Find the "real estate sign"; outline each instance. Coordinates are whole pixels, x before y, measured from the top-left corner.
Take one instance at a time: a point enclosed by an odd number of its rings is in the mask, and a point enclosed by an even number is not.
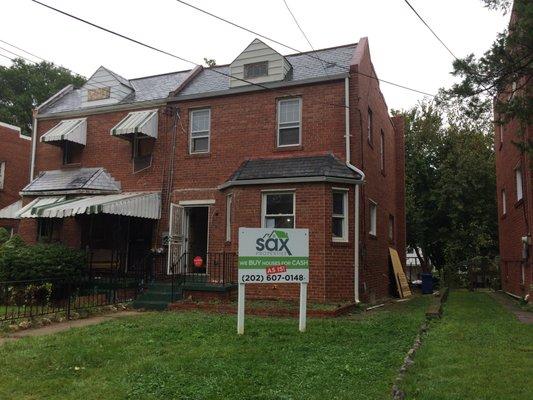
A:
[[[239,252],[238,256],[239,278],[239,283],[249,284],[256,283],[309,283],[309,229],[255,228],[239,228]]]

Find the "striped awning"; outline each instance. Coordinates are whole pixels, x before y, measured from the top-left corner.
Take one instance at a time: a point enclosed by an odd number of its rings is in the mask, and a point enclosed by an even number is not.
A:
[[[149,110],[147,111],[131,112],[114,127],[111,130],[111,135],[118,136],[122,136],[139,133],[152,138],[157,138],[158,134],[158,110]]]
[[[52,142],[50,143],[68,141],[84,145],[86,144],[87,128],[87,123],[85,118],[77,119],[63,120],[39,138],[43,142]]]
[[[1,209],[0,210],[0,219],[17,219],[16,215],[18,211],[22,208],[22,200],[19,200]]]
[[[109,195],[87,196],[80,197],[50,196],[37,198],[21,209],[17,214],[17,218],[61,218],[70,217],[83,214],[110,214],[153,219],[160,219],[161,197],[159,192],[132,192]]]

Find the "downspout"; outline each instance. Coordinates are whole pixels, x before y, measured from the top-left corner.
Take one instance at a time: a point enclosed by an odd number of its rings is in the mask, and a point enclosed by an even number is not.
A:
[[[360,198],[360,189],[359,185],[364,182],[365,176],[364,172],[351,164],[350,135],[350,117],[349,86],[349,75],[345,77],[345,138],[346,166],[361,176],[361,183],[356,183],[354,186],[355,191],[354,212],[354,300],[356,303],[360,303],[359,294],[359,270],[360,248],[359,244],[360,238]]]
[[[34,176],[35,160],[36,153],[37,133],[37,115],[38,109],[33,110],[33,111],[32,144],[32,148],[30,166],[30,182],[33,181]]]

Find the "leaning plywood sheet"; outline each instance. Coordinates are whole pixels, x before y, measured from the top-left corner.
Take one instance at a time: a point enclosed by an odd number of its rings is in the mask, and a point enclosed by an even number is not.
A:
[[[398,254],[396,250],[392,248],[389,248],[390,255],[394,272],[396,284],[401,298],[404,298],[412,296],[412,292],[411,291],[406,277]]]

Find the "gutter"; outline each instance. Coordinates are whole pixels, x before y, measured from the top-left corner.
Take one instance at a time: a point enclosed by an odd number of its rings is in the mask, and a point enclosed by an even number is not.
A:
[[[359,271],[360,247],[359,243],[360,237],[360,189],[359,185],[362,183],[356,183],[354,186],[355,191],[354,212],[354,300],[356,303],[360,303],[359,294]],[[349,75],[345,79],[345,136],[346,166],[361,176],[361,182],[364,183],[365,175],[363,171],[351,164],[350,135],[350,120],[349,83]]]

